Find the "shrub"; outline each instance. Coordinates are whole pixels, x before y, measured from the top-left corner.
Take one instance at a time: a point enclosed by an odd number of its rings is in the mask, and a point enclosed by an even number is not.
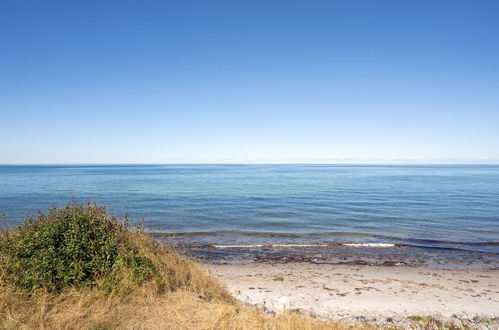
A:
[[[26,219],[25,223],[11,232],[3,231],[0,238],[0,282],[14,285],[26,292],[32,292],[38,289],[44,289],[50,292],[59,292],[68,287],[99,287],[108,291],[128,289],[132,286],[138,286],[151,279],[157,274],[157,267],[145,254],[136,243],[129,224],[110,215],[106,208],[91,204],[84,205],[76,203],[71,203],[62,208],[52,208],[46,213],[39,212],[37,216]]]

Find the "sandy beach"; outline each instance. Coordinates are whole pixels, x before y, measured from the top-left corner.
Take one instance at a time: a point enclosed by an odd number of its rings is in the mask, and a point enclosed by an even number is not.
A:
[[[462,326],[479,324],[483,328],[497,328],[499,312],[499,270],[481,269],[436,269],[402,266],[368,266],[301,263],[255,263],[240,265],[205,265],[228,289],[239,300],[274,312],[284,309],[289,309],[312,314],[318,317],[356,321],[373,321],[379,323],[396,323],[425,320],[429,317],[446,322],[461,322]]]

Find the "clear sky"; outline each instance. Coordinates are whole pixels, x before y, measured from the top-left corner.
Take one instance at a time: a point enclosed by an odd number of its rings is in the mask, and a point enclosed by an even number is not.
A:
[[[57,1],[1,0],[0,8],[0,163],[195,163],[310,162],[314,163],[363,162],[401,163],[406,162],[499,162],[499,1],[448,1],[442,0],[418,1],[215,1]]]

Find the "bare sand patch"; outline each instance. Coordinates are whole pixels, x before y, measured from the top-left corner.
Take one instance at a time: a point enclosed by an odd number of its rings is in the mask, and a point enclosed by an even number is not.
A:
[[[240,301],[265,308],[271,312],[284,308],[313,314],[322,318],[344,319],[357,318],[370,320],[430,316],[445,318],[453,318],[486,319],[495,323],[499,314],[499,270],[481,269],[436,269],[402,266],[390,266],[339,265],[304,263],[254,263],[241,265],[205,265],[227,288]]]

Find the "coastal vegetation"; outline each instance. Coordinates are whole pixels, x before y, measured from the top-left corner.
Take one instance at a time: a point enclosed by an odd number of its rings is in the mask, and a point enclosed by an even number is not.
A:
[[[0,235],[0,329],[115,329],[119,328],[204,329],[344,329],[348,326],[333,322],[320,321],[310,316],[289,312],[277,315],[267,313],[254,307],[240,305],[232,297],[208,272],[200,268],[196,263],[181,256],[169,247],[154,241],[139,227],[131,226],[126,219],[119,219],[109,214],[107,208],[91,204],[70,203],[61,208],[54,207],[47,212],[27,219],[23,224],[12,230],[4,228]]]

